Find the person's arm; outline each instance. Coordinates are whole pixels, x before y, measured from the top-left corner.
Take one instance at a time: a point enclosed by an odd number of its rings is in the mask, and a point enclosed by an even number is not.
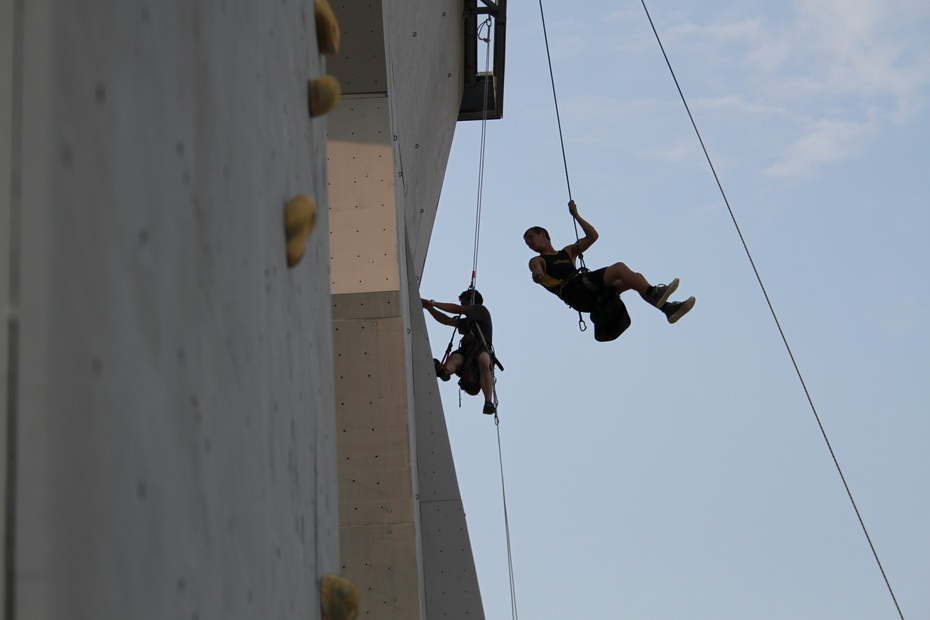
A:
[[[585,236],[581,238],[574,244],[565,248],[573,259],[579,254],[585,252],[598,239],[599,235],[595,228],[578,214],[577,207],[574,201],[570,200],[568,204],[569,212],[574,219],[580,226]]]
[[[428,311],[434,319],[443,324],[455,327],[458,325],[458,318],[444,314],[439,309],[459,314],[463,314],[465,310],[464,307],[453,304],[449,304],[421,298],[421,303],[424,309]]]
[[[535,256],[529,262],[529,268],[531,272],[532,280],[536,283],[541,285],[545,274],[545,265],[544,260],[539,256]]]

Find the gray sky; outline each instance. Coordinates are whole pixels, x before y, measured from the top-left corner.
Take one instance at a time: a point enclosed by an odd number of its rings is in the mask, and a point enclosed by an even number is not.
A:
[[[578,330],[577,314],[530,280],[522,232],[532,224],[547,227],[557,248],[575,241],[537,2],[509,3],[504,120],[488,122],[478,282],[495,320],[495,347],[507,370],[498,374],[500,429],[519,616],[538,620],[591,617],[643,620],[869,620],[899,617],[639,2],[546,3],[545,10],[573,197],[601,237],[585,256],[590,269],[622,260],[655,283],[681,278],[678,298],[696,295],[696,309],[672,327],[633,293],[623,294],[634,324],[617,342],[600,343]],[[930,226],[930,35],[930,4],[923,0],[696,1],[647,3],[759,272],[905,617],[930,618],[930,367],[928,363],[930,279],[927,237]],[[488,619],[511,618],[497,430],[478,397],[461,396],[452,382],[440,386]],[[424,296],[451,302],[469,284],[477,197],[480,123],[459,123],[421,289]],[[427,317],[435,354],[440,357],[452,331]]]

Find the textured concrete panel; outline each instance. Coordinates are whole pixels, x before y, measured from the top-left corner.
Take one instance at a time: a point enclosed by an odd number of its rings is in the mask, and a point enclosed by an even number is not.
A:
[[[341,129],[331,131],[328,152],[332,198],[330,205],[331,217],[332,293],[337,294],[357,292],[398,290],[397,217],[394,198],[393,161],[390,140],[387,100],[383,97],[349,98],[331,114],[333,126]],[[346,141],[332,139],[333,134],[349,134],[352,140]]]
[[[423,554],[425,563],[426,599],[427,617],[432,618],[465,618],[483,620],[484,614],[481,605],[480,593],[461,500],[442,502],[425,502],[420,505]]]
[[[342,560],[344,575],[357,581],[365,590],[378,593],[375,600],[363,598],[362,613],[375,613],[379,617],[418,618],[421,602],[417,515],[415,511],[414,471],[411,456],[409,401],[406,382],[405,345],[406,335],[397,293],[374,292],[333,295],[333,331],[335,387],[336,392]],[[392,532],[404,533],[398,539]]]
[[[383,159],[377,160],[366,149],[354,159],[330,156],[330,167],[341,175],[361,166],[368,169],[368,177],[334,178],[330,182],[341,191],[356,191],[361,182],[370,191],[375,182],[388,178],[397,183],[396,200],[403,215],[406,236],[414,250],[415,272],[422,273],[453,137],[463,89],[463,45],[464,35],[463,4],[461,0],[404,0],[395,2],[358,4],[345,2],[333,4],[344,30],[345,50],[329,62],[328,71],[336,76],[348,94],[335,112],[329,131],[331,141],[389,145],[394,154],[378,153],[381,158],[393,157],[389,176],[384,176]],[[386,200],[388,193],[380,193],[381,200]],[[386,31],[382,30],[382,9]],[[353,92],[369,96],[352,97]]]
[[[433,361],[433,357],[441,357],[443,351],[439,350],[434,353],[431,349],[424,312],[419,304],[420,297],[417,288],[410,291],[410,308],[412,379],[415,399],[416,445],[418,472],[418,486],[420,501],[440,501],[452,499],[460,499],[460,495],[453,458]]]
[[[366,526],[358,533],[352,528],[345,528],[344,532],[353,542],[353,553],[365,558],[364,562],[347,565],[343,568],[343,576],[362,586],[361,603],[359,618],[370,618],[380,620],[414,620],[422,617],[420,595],[417,585],[417,530],[410,522],[388,525]]]
[[[14,113],[14,94],[20,91],[14,87],[14,73],[18,72],[20,60],[15,50],[20,45],[19,11],[14,11],[14,0],[0,0],[0,315],[3,319],[0,323],[0,446],[7,446],[7,431],[11,407],[15,407],[15,379],[11,380],[9,369],[10,358],[15,355],[15,349],[11,350],[11,342],[16,343],[17,308],[11,294],[11,265],[18,256],[18,243],[15,248],[13,244],[19,237],[13,233],[14,225],[18,228],[18,217],[14,224],[13,211],[12,178],[14,173],[12,163],[14,150],[18,152],[19,144],[13,142],[13,126],[18,124],[19,110]],[[7,497],[7,468],[8,460],[5,450],[0,465],[0,496]],[[6,610],[6,579],[0,586],[0,606]],[[0,517],[0,527],[5,533],[7,525],[5,509]],[[7,558],[6,539],[0,542],[0,555]],[[15,209],[19,210],[19,201],[17,197]]]
[[[15,587],[15,618],[307,618],[319,615],[318,579],[323,572],[339,570],[338,555],[326,200],[325,119],[310,120],[306,111],[307,79],[324,73],[307,4],[290,0],[275,3],[114,0],[75,3],[24,1],[24,84],[16,96],[29,103],[22,117],[24,181],[19,279],[22,283],[20,353],[14,360],[19,381],[14,571],[6,577]],[[308,193],[320,202],[321,215],[304,260],[293,270],[284,265],[283,205],[295,193]]]
[[[349,94],[331,116],[329,157],[332,232],[332,274],[335,368],[339,436],[340,512],[344,572],[364,588],[361,616],[413,619],[420,617],[483,617],[471,552],[417,291],[459,109],[462,84],[462,2],[457,0],[387,0],[361,6],[346,2],[334,3],[347,39],[357,39],[328,66]]]
[[[410,309],[412,373],[415,399],[417,483],[422,542],[423,574],[428,618],[452,618],[465,617],[482,620],[484,616],[473,555],[453,459],[434,368],[424,313],[417,304],[419,297],[417,290],[411,290]],[[408,259],[408,269],[413,267]]]
[[[381,0],[370,0],[366,2],[359,2],[355,0],[331,0],[330,3],[342,27],[342,41],[339,54],[331,58],[328,64],[330,72],[339,77],[343,93],[350,95],[361,94],[386,93],[388,89],[385,59],[385,43]]]
[[[452,142],[463,90],[463,45],[464,35],[463,2],[459,0],[406,0],[385,4],[385,17],[391,104],[397,165],[398,203],[402,206],[407,242],[413,250],[414,272],[418,275],[422,273]]]

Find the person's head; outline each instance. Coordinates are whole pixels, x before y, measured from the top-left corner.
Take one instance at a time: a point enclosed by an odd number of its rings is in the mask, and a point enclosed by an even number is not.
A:
[[[535,251],[540,252],[548,249],[551,244],[551,239],[547,230],[544,228],[538,226],[534,226],[526,230],[523,236],[524,241],[529,248]]]
[[[462,305],[483,304],[483,297],[476,289],[470,288],[461,293],[459,296],[459,300]]]

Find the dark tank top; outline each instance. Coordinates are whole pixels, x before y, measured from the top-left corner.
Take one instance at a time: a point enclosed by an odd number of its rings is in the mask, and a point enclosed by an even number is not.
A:
[[[545,275],[542,283],[545,288],[558,296],[560,290],[566,279],[577,271],[568,253],[564,249],[552,254],[541,254],[545,267]]]

